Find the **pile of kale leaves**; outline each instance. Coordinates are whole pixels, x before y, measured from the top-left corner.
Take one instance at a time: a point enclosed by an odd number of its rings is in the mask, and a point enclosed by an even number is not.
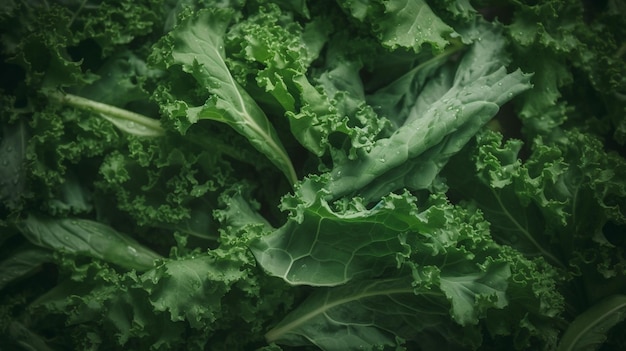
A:
[[[625,1],[537,0],[315,0],[7,0],[0,7],[0,350],[626,350],[626,236],[626,10]]]

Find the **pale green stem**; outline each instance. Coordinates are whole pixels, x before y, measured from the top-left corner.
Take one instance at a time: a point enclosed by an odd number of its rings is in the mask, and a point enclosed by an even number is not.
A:
[[[113,106],[71,94],[56,93],[51,96],[61,103],[84,110],[90,111],[96,113],[101,114],[109,118],[121,121],[133,122],[139,126],[142,126],[150,130],[155,136],[164,134],[164,130],[159,121],[137,113]]]

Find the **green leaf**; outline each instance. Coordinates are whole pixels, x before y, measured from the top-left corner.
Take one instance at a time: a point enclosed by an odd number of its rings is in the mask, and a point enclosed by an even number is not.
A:
[[[592,306],[574,319],[569,326],[563,335],[559,344],[558,351],[571,351],[598,350],[607,339],[607,334],[611,329],[614,326],[626,319],[626,295],[613,295],[603,300]]]
[[[416,230],[418,224],[410,217],[416,210],[413,200],[407,196],[391,195],[382,201],[377,208],[369,210],[357,202],[354,207],[344,212],[334,211],[326,201],[322,199],[319,192],[315,193],[316,179],[306,183],[298,191],[309,195],[302,199],[292,200],[305,202],[296,209],[291,220],[286,224],[269,235],[263,237],[252,244],[252,249],[261,266],[272,275],[280,277],[291,284],[297,285],[330,286],[343,284],[355,278],[366,276],[377,276],[385,270],[396,265],[395,254],[407,253],[400,239],[403,232]]]
[[[440,277],[436,267],[419,267],[419,273],[395,278],[357,281],[334,288],[324,288],[317,290],[266,335],[267,341],[293,346],[299,346],[312,344],[323,350],[359,350],[366,348],[389,346],[399,346],[396,337],[413,340],[420,340],[420,344],[425,347],[473,348],[477,347],[481,341],[480,331],[472,324],[480,305],[491,299],[498,300],[502,308],[506,303],[502,283],[506,285],[507,273],[502,277],[497,277],[507,266],[501,266],[492,272],[470,277]],[[440,280],[442,284],[442,291],[435,287]],[[449,323],[450,316],[458,323]],[[467,310],[462,306],[465,302],[469,303]],[[452,310],[446,298],[452,301]]]
[[[98,114],[103,118],[107,120],[124,132],[134,135],[144,137],[155,137],[162,136],[164,133],[159,121],[140,114],[103,103],[95,101],[78,96],[70,94],[51,93],[49,97],[61,103]]]
[[[442,311],[430,310],[429,296],[421,301],[416,297],[409,279],[385,279],[373,281],[365,281],[336,288],[317,291],[294,311],[266,334],[266,341],[295,346],[312,344],[323,350],[356,350],[367,347],[396,345],[393,333],[404,335],[433,325],[437,319],[442,320]],[[383,321],[389,324],[380,329],[376,321]],[[428,310],[429,318],[418,317]],[[389,318],[399,313],[403,316],[400,318]],[[434,302],[439,300],[433,297]]]
[[[28,134],[26,124],[21,121],[11,125],[2,125],[2,138],[0,142],[0,172],[0,202],[9,208],[17,208],[21,200],[25,196],[26,176],[26,151],[28,138]]]
[[[371,22],[372,30],[381,42],[386,46],[392,49],[399,47],[409,48],[418,53],[424,43],[430,44],[435,51],[441,51],[448,43],[449,36],[455,31],[435,15],[427,3],[422,0],[413,1],[403,0],[397,0],[383,1],[377,0],[375,1],[360,1],[340,2],[340,5],[346,9],[358,20]]]
[[[200,85],[209,90],[211,94],[204,106],[196,107],[186,107],[188,122],[179,130],[184,133],[190,125],[202,119],[209,119],[225,123],[247,138],[252,145],[272,161],[285,175],[291,183],[295,183],[297,177],[289,156],[285,150],[274,128],[263,111],[249,94],[235,81],[226,64],[224,49],[224,35],[233,15],[232,11],[221,9],[201,10],[187,18],[163,39],[160,44],[166,52],[165,62],[167,67],[174,65],[181,65],[184,71],[192,75]]]
[[[473,199],[485,214],[486,218],[490,221],[496,237],[505,244],[512,245],[517,249],[531,257],[542,256],[551,263],[559,267],[565,267],[559,256],[552,252],[548,237],[544,236],[544,222],[536,205],[519,199],[522,192],[513,183],[519,179],[524,179],[527,175],[519,159],[518,154],[522,146],[519,140],[512,139],[501,145],[503,135],[490,131],[485,131],[477,134],[476,138],[480,144],[479,154],[471,159],[465,158],[465,162],[473,162],[474,172],[479,178],[480,182],[472,182],[472,175],[455,173],[454,169],[470,167],[470,164],[452,163],[449,171],[445,175],[450,180],[450,184],[463,195]],[[537,180],[529,179],[529,191],[539,191]],[[542,164],[542,169],[552,165],[545,160]],[[553,167],[553,171],[558,171],[559,165],[558,161]]]
[[[50,251],[35,247],[21,247],[10,255],[0,262],[0,291],[13,281],[27,276],[38,269],[44,263],[52,261],[52,255]]]
[[[133,239],[101,223],[84,219],[55,219],[42,217],[30,214],[19,226],[22,234],[35,245],[55,250],[101,259],[129,269],[135,269],[139,271],[144,271],[152,268],[156,260],[162,257],[140,244]]]
[[[228,291],[233,283],[246,278],[246,271],[241,269],[241,262],[231,259],[227,256],[219,256],[214,254],[169,261],[148,272],[141,278],[150,297],[150,302],[157,311],[168,311],[172,321],[188,321],[193,328],[205,328],[221,317],[222,311],[221,300]]]
[[[424,89],[442,96],[425,96],[432,101],[427,110],[422,113],[423,104],[416,104],[404,123],[388,138],[377,140],[370,150],[362,153],[354,160],[340,160],[336,163],[332,172],[332,180],[327,187],[332,197],[336,198],[350,193],[367,185],[383,174],[419,156],[432,147],[442,142],[450,134],[471,125],[471,130],[476,130],[494,116],[502,104],[530,87],[529,76],[518,70],[508,75],[503,65],[507,60],[500,54],[504,48],[504,40],[495,28],[486,28],[483,33],[482,39],[476,42],[464,56],[455,72],[448,70],[441,73],[453,79],[442,79],[446,84],[446,88]],[[434,80],[433,84],[438,85],[441,81]],[[467,132],[459,133],[467,138]]]

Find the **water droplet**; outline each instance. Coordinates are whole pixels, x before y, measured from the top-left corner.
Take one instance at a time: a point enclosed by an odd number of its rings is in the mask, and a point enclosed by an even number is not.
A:
[[[66,235],[65,237],[64,235],[64,240],[69,241],[70,239],[70,237]]]
[[[513,93],[510,92],[507,94],[508,98],[512,98],[513,97]]]
[[[385,158],[381,158],[380,157],[379,162],[384,163],[386,162]]]
[[[134,256],[137,256],[137,250],[133,247],[129,246],[128,249],[129,253]]]
[[[498,82],[497,84],[498,86],[502,86],[504,84],[502,82]]]
[[[136,126],[135,122],[131,121],[130,120],[127,124],[129,128],[135,128]]]
[[[77,225],[78,223],[78,221],[74,220],[72,220],[71,223],[73,225]]]

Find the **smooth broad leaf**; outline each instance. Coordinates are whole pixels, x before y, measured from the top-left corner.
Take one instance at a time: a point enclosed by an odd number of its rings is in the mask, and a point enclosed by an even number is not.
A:
[[[459,64],[453,79],[441,88],[424,90],[433,90],[437,95],[431,97],[432,103],[415,105],[403,125],[388,138],[378,139],[369,152],[359,154],[355,160],[338,160],[332,172],[332,180],[327,187],[331,197],[336,198],[350,193],[366,186],[378,177],[416,157],[446,139],[447,136],[461,129],[468,124],[474,125],[473,129],[486,123],[496,114],[500,106],[530,87],[530,76],[518,70],[509,74],[504,67],[506,60],[502,55],[504,39],[496,28],[482,28],[484,38],[475,43]],[[434,84],[442,84],[438,79],[433,79]],[[451,75],[450,70],[440,73]]]
[[[308,179],[296,189],[296,195],[283,198],[283,208],[291,210],[291,215],[287,223],[269,234],[252,241],[251,248],[260,265],[270,274],[281,278],[293,285],[332,286],[341,285],[353,280],[380,277],[388,274],[408,262],[418,262],[422,265],[430,264],[440,267],[444,274],[471,276],[483,272],[477,267],[484,265],[500,250],[492,240],[481,216],[450,204],[442,196],[433,196],[418,210],[417,199],[409,193],[387,195],[372,208],[366,208],[359,199],[330,203],[324,199],[324,177]],[[505,281],[507,276],[504,272],[500,275]]]
[[[174,65],[182,65],[183,70],[193,76],[200,85],[208,90],[211,94],[203,107],[187,107],[187,117],[192,125],[200,119],[209,119],[225,123],[247,138],[255,148],[269,158],[272,163],[282,171],[291,183],[295,183],[297,177],[289,156],[285,150],[274,128],[263,111],[249,94],[237,83],[226,65],[224,49],[224,36],[234,12],[224,9],[200,10],[190,16],[165,37],[160,44],[171,47],[163,50],[172,50],[166,58],[168,67]],[[180,131],[185,132],[186,127]]]
[[[31,214],[19,224],[22,234],[35,245],[63,252],[67,252],[92,257],[113,263],[129,269],[135,269],[139,271],[144,271],[153,268],[155,260],[163,258],[151,250],[143,246],[127,235],[118,232],[114,229],[101,223],[84,219],[57,219],[41,217]]]
[[[611,329],[615,325],[626,319],[626,295],[614,295],[594,305],[574,319],[562,337],[557,351],[584,351],[597,350],[607,340],[607,334]]]
[[[282,321],[266,334],[266,339],[270,342],[294,346],[314,345],[326,351],[374,349],[380,347],[398,346],[397,336],[410,340],[419,340],[419,344],[426,349],[431,349],[436,346],[453,349],[474,349],[481,341],[480,332],[476,325],[451,323],[450,316],[455,316],[445,295],[435,285],[440,279],[437,267],[421,267],[420,275],[425,279],[418,282],[415,273],[413,278],[409,275],[387,279],[358,281],[334,288],[323,288],[316,291]],[[462,283],[457,288],[472,291],[475,284],[468,279],[468,284]],[[454,279],[464,279],[459,276]]]
[[[6,332],[12,338],[11,342],[14,342],[20,346],[20,349],[25,350],[55,351],[54,349],[48,345],[45,337],[34,332],[22,323],[18,321],[11,321],[8,325]]]
[[[43,264],[52,260],[52,255],[50,251],[38,247],[30,246],[20,248],[0,262],[0,291],[7,285],[16,280],[26,276],[39,268]]]
[[[324,350],[356,350],[366,347],[395,345],[393,333],[402,335],[417,325],[418,329],[433,325],[433,319],[444,322],[447,312],[429,310],[427,301],[422,305],[408,302],[416,298],[409,279],[387,279],[375,281],[364,281],[335,288],[317,291],[294,311],[266,334],[267,341],[296,346],[313,344]],[[392,323],[387,330],[380,329],[377,321]],[[420,318],[421,313],[428,313],[431,318]]]
[[[448,82],[446,82],[447,75],[442,73],[440,68],[444,67],[450,56],[460,50],[462,46],[457,46],[432,57],[428,57],[400,77],[366,97],[368,103],[375,108],[376,112],[388,118],[393,125],[393,129],[396,129],[404,124],[405,120],[414,106],[418,105],[418,98],[428,97],[431,101],[426,102],[422,106],[426,107],[432,103],[447,91],[446,86]],[[438,94],[431,91],[439,87],[443,88]],[[432,80],[441,81],[446,84],[434,84]],[[389,67],[382,67],[381,71],[387,70]],[[427,55],[423,54],[419,57]]]
[[[417,210],[410,196],[391,195],[382,201],[377,208],[367,209],[357,203],[354,208],[344,211],[333,210],[328,202],[322,199],[320,193],[311,193],[312,197],[309,203],[302,207],[300,212],[283,226],[270,234],[253,242],[252,250],[262,267],[272,275],[277,276],[294,285],[332,286],[345,283],[356,277],[375,276],[387,269],[396,266],[395,254],[409,254],[409,249],[402,244],[401,236],[409,231],[416,231],[419,224],[412,215],[417,216]],[[315,179],[302,186],[314,188]],[[304,188],[303,192],[310,191]]]

